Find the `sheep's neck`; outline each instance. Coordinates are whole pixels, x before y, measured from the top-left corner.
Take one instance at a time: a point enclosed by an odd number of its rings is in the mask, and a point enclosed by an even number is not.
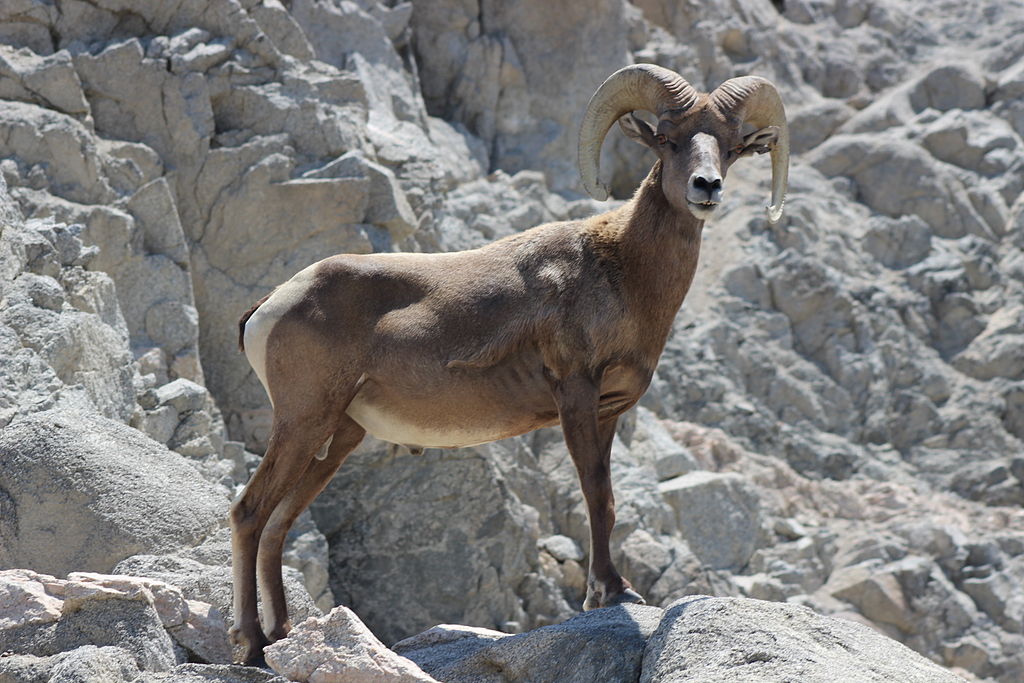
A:
[[[691,284],[697,267],[703,223],[687,212],[676,211],[665,198],[661,186],[661,164],[659,160],[654,166],[630,202],[620,209],[621,228],[617,248],[625,293],[630,300],[630,308],[638,313],[637,321],[643,321],[649,344],[648,353],[660,355],[676,315]]]

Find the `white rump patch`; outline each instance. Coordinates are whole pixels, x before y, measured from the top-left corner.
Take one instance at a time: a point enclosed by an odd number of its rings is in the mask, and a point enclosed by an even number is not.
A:
[[[317,264],[313,264],[304,269],[274,291],[268,300],[257,309],[245,324],[243,339],[246,357],[273,403],[266,376],[266,352],[267,338],[276,324],[304,295],[311,283]]]

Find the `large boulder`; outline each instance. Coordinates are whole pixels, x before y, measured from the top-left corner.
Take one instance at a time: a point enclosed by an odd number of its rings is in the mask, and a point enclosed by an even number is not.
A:
[[[233,619],[232,590],[233,582],[230,555],[222,549],[211,554],[201,555],[203,561],[188,557],[186,553],[165,555],[136,555],[121,561],[114,569],[114,573],[154,579],[178,586],[189,601],[199,601],[214,606],[228,623]],[[290,567],[285,567],[283,573],[285,592],[291,620],[295,623],[321,614],[302,582],[302,574]]]
[[[461,122],[486,142],[492,151],[492,165],[512,173],[526,168],[543,170],[551,185],[560,190],[578,190],[576,151],[578,125],[592,93],[610,73],[629,63],[629,33],[634,14],[626,3],[615,0],[591,0],[566,6],[532,2],[508,3],[486,0],[470,3],[431,0],[415,3],[412,17],[413,45],[419,60],[424,98],[431,113]]]
[[[895,641],[862,624],[818,614],[805,607],[757,600],[692,596],[673,603],[666,611],[658,628],[647,643],[643,660],[642,683],[750,681],[755,680],[817,680],[898,681],[927,683],[954,682],[962,679]]]
[[[108,572],[123,558],[142,552],[163,552],[194,545],[225,522],[229,503],[226,490],[204,480],[198,471],[177,455],[130,427],[96,415],[55,410],[37,414],[11,424],[0,433],[0,521],[0,568],[25,567],[59,576],[75,570]]]
[[[534,625],[519,594],[528,582],[539,577],[537,511],[521,502],[505,481],[496,463],[481,452],[467,454],[432,449],[420,456],[389,452],[386,445],[370,443],[367,449],[350,457],[337,477],[313,505],[313,515],[331,545],[331,588],[338,603],[350,606],[384,642],[391,643],[442,622],[523,629]],[[553,616],[569,609],[563,603]]]
[[[446,625],[439,626],[396,644],[394,650],[414,661],[437,679],[454,683],[497,683],[513,680],[556,682],[620,681],[635,680],[639,676],[645,643],[658,626],[663,610],[655,607],[636,605],[622,605],[581,614],[561,624],[548,626],[515,636],[493,631]]]

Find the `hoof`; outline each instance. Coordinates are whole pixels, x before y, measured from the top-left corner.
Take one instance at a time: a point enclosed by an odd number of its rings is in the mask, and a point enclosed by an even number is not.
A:
[[[292,627],[290,622],[286,622],[280,626],[273,628],[267,635],[269,642],[274,643],[287,637],[290,632]]]
[[[236,626],[229,628],[229,641],[237,653],[240,649],[242,654],[233,658],[235,664],[266,668],[267,664],[263,654],[263,648],[269,643],[261,631],[254,638]]]
[[[627,585],[622,590],[610,595],[602,595],[595,591],[589,591],[583,606],[583,610],[585,611],[622,604],[639,604],[643,605],[647,603],[642,596]]]
[[[610,596],[605,602],[604,606],[609,606],[628,603],[635,604],[646,605],[645,599],[637,592],[630,588],[626,588],[623,592]]]

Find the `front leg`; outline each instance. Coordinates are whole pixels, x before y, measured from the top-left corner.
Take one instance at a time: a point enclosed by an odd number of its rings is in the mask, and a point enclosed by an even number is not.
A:
[[[610,475],[610,454],[618,416],[598,420],[598,409],[600,394],[599,383],[588,377],[575,375],[553,382],[554,394],[565,439],[576,469],[586,502],[591,535],[590,563],[587,594],[583,607],[587,610],[627,602],[644,604],[644,600],[616,570],[610,556],[609,539],[615,520],[614,500]]]

